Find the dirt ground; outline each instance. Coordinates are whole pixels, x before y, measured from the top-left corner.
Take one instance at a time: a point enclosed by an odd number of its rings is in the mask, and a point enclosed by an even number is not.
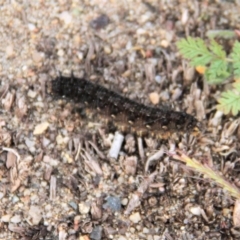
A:
[[[230,182],[240,187],[239,140],[240,136],[239,119],[224,115],[215,109],[216,100],[224,86],[208,86],[187,62],[182,59],[176,48],[176,41],[188,35],[205,39],[208,31],[222,29],[231,30],[240,29],[240,1],[152,0],[104,0],[78,1],[74,0],[0,1],[0,74],[1,84],[0,93],[1,99],[0,132],[1,149],[0,160],[0,239],[63,239],[96,240],[105,239],[128,240],[145,239],[149,240],[202,239],[240,239],[240,229],[239,222],[233,220],[235,200],[225,191],[208,179],[175,160],[167,153],[179,149],[201,161],[205,161],[222,174]],[[48,83],[59,74],[70,76],[71,72],[77,77],[85,77],[136,101],[157,107],[186,112],[196,117],[206,128],[200,139],[185,134],[178,141],[157,139],[149,137],[141,138],[132,133],[116,133],[124,140],[116,159],[109,157],[109,151],[114,143],[115,132],[100,119],[95,116],[86,119],[78,113],[78,105],[68,101],[56,98],[49,93]]]

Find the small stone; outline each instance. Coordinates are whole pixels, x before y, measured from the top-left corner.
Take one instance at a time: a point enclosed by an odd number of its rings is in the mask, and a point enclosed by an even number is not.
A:
[[[77,52],[77,56],[79,60],[83,60],[84,59],[84,55],[83,52],[79,52],[81,51]]]
[[[5,192],[0,192],[0,200],[3,198],[5,194],[3,193]]]
[[[30,140],[28,137],[25,141],[25,143],[29,149],[30,149],[34,148],[35,144],[35,142]]]
[[[181,22],[184,26],[188,21],[189,17],[189,10],[186,8],[184,8],[182,12],[181,21]]]
[[[140,19],[141,23],[145,23],[150,20],[151,16],[152,15],[148,13],[150,12],[146,12],[145,14],[141,15]]]
[[[68,137],[63,137],[63,136],[59,134],[56,138],[56,141],[58,145],[64,145],[68,143],[69,139]]]
[[[102,238],[102,227],[100,226],[95,226],[93,229],[93,230],[90,235],[90,238],[94,240],[101,240]]]
[[[60,14],[60,19],[67,25],[69,25],[72,21],[72,15],[67,11],[65,11]]]
[[[104,14],[103,14],[99,16],[90,22],[90,25],[93,29],[98,30],[105,27],[109,24],[110,21],[108,16]]]
[[[79,240],[89,240],[91,239],[87,236],[89,235],[82,235],[84,236],[80,236]]]
[[[153,240],[153,236],[149,235],[147,236],[147,240]]]
[[[74,218],[74,224],[76,225],[80,223],[81,222],[81,218],[83,218],[79,215],[76,215]]]
[[[79,211],[81,214],[85,214],[89,213],[90,209],[90,205],[89,205],[85,203],[81,203],[77,206],[79,207]]]
[[[163,91],[162,93],[161,91],[160,98],[164,101],[166,101],[170,99],[170,96],[168,91]]]
[[[151,102],[155,105],[159,103],[159,94],[157,92],[153,92],[149,94],[149,98]]]
[[[63,57],[65,53],[63,49],[59,49],[57,53],[57,54],[59,57]]]
[[[163,79],[160,75],[156,75],[155,77],[155,81],[159,84],[163,83]]]
[[[73,161],[73,157],[71,157],[68,153],[64,152],[62,153],[62,157],[64,157],[67,161],[69,164],[73,163],[74,159]]]
[[[10,221],[13,223],[17,223],[16,224],[21,222],[22,220],[21,216],[20,215],[16,215],[12,217]]]
[[[71,201],[69,202],[69,206],[70,206],[75,210],[77,211],[78,210],[78,206],[75,202]]]
[[[39,52],[36,51],[32,53],[32,58],[34,62],[39,63],[42,59],[42,54]]]
[[[128,239],[123,236],[121,236],[117,239],[120,240],[126,240]]]
[[[132,221],[134,223],[139,223],[137,222],[141,221],[141,217],[139,213],[140,212],[135,212],[137,213],[133,213],[132,216],[131,214],[129,218],[131,222]]]
[[[28,189],[25,189],[23,193],[23,196],[29,196],[31,193],[32,192]]]
[[[34,91],[30,89],[27,94],[27,96],[34,99],[37,95],[37,92]]]
[[[149,229],[145,227],[143,229],[143,233],[145,234],[149,233]]]
[[[121,202],[122,205],[125,206],[128,204],[128,198],[124,198]]]
[[[13,45],[8,45],[6,48],[6,57],[9,58],[13,57],[14,55],[14,49]]]
[[[136,33],[139,35],[143,35],[147,33],[148,32],[144,29],[142,28],[138,28],[140,29],[137,29]]]
[[[38,225],[40,222],[42,218],[42,212],[40,208],[36,206],[31,206],[29,210],[29,213],[28,214],[31,219],[32,224],[34,225]]]
[[[30,23],[29,22],[28,27],[29,31],[35,31],[36,30],[36,26],[34,24]]]
[[[122,210],[121,209],[121,201],[119,197],[109,196],[108,196],[106,200],[108,201],[103,205],[104,210],[105,209],[109,209],[114,212]]]
[[[19,202],[19,198],[17,196],[13,196],[12,201],[14,203],[15,203]]]
[[[46,154],[43,158],[43,162],[49,164],[51,166],[55,167],[59,164],[58,160],[53,159],[47,155]]]
[[[191,207],[189,210],[193,215],[200,216],[202,211],[202,209],[198,206],[193,206],[195,207]]]
[[[107,45],[108,46],[104,46],[104,51],[106,54],[110,54],[112,51],[111,47]]]
[[[35,127],[33,134],[35,135],[39,135],[46,131],[48,129],[49,125],[49,123],[48,122],[44,122],[39,124]]]
[[[44,147],[47,147],[50,143],[51,141],[47,138],[43,137],[42,143]]]
[[[169,42],[165,39],[163,39],[160,43],[161,46],[165,48],[167,48],[169,46]]]
[[[4,222],[10,222],[11,216],[10,214],[6,214],[8,215],[4,215],[1,217],[1,221]]]

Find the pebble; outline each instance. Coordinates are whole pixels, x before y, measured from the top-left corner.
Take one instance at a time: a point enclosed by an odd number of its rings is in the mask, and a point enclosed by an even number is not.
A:
[[[137,223],[141,221],[141,217],[139,213],[140,212],[135,212],[137,213],[133,213],[132,216],[131,214],[129,218],[131,222],[132,221],[133,223]]]
[[[185,7],[182,11],[181,22],[184,26],[188,21],[189,17],[189,10],[186,8]]]
[[[169,46],[169,42],[165,39],[163,39],[160,43],[161,46],[165,48],[167,48]]]
[[[79,52],[81,51],[77,52],[77,54],[76,54],[79,60],[83,60],[84,59],[84,55],[83,52]]]
[[[113,212],[120,211],[121,209],[121,201],[119,197],[109,196],[108,196],[106,200],[108,201],[103,205],[104,210],[105,209],[109,209],[113,211]]]
[[[3,198],[5,194],[2,192],[0,192],[0,199],[2,199]]]
[[[165,91],[161,92],[160,96],[163,101],[166,101],[170,99],[169,92],[168,91]]]
[[[43,137],[42,143],[44,147],[47,147],[50,143],[51,141],[47,138]]]
[[[201,208],[198,206],[193,206],[195,207],[191,207],[189,210],[193,215],[200,216],[201,214]]]
[[[63,57],[65,54],[64,50],[63,49],[59,49],[57,53],[57,54],[59,57]]]
[[[95,226],[93,229],[93,230],[90,235],[90,238],[93,240],[101,240],[102,238],[102,227],[100,226]]]
[[[126,240],[128,239],[123,236],[121,236],[117,239],[120,240]]]
[[[35,135],[39,135],[46,131],[48,129],[49,125],[49,123],[48,122],[44,122],[39,124],[35,127],[33,134]]]
[[[35,142],[30,140],[28,137],[26,140],[25,138],[25,143],[29,149],[34,148],[35,144]]]
[[[21,216],[20,215],[17,215],[13,216],[10,220],[11,222],[16,224],[21,222],[22,220]]]
[[[64,145],[68,143],[69,139],[68,137],[63,137],[63,136],[59,134],[56,138],[56,141],[58,145]]]
[[[23,196],[29,196],[31,193],[32,192],[28,189],[25,189],[23,193]]]
[[[72,15],[67,11],[65,11],[60,14],[60,19],[67,25],[69,25],[72,21]]]
[[[12,201],[14,203],[19,202],[19,198],[17,196],[13,196]]]
[[[75,202],[71,201],[69,202],[69,206],[70,206],[75,210],[77,211],[78,210],[78,206]]]
[[[42,218],[42,210],[37,206],[31,206],[29,210],[28,214],[31,219],[32,224],[34,225],[38,225],[40,222]]]
[[[124,207],[125,206],[128,204],[128,198],[124,198],[125,199],[122,199],[121,203]]]
[[[163,79],[160,75],[156,75],[155,77],[155,81],[159,84],[163,83]]]
[[[148,235],[147,238],[147,240],[153,240],[153,236],[152,235]]]
[[[104,14],[103,14],[99,16],[90,22],[90,25],[93,29],[98,30],[105,27],[109,24],[110,20],[108,16]]]
[[[9,58],[13,57],[14,55],[14,49],[13,45],[10,45],[6,46],[6,57]]]
[[[106,54],[110,54],[112,51],[111,47],[107,45],[108,46],[104,46],[104,51]]]
[[[36,30],[36,26],[34,24],[30,23],[28,23],[28,27],[29,31],[35,31]]]
[[[33,99],[37,96],[37,92],[30,89],[27,94],[27,96]]]
[[[58,166],[59,163],[58,160],[53,159],[50,157],[46,155],[43,157],[43,162],[46,163],[47,163],[52,166],[54,167]]]
[[[130,227],[130,229],[129,229],[131,233],[135,233],[136,229],[134,227]]]
[[[140,29],[137,29],[136,33],[139,35],[143,35],[147,33],[148,32],[144,29],[142,28],[138,28]]]
[[[13,215],[9,214],[5,214],[7,215],[4,215],[1,217],[1,221],[4,222],[10,222],[11,216]]]
[[[34,62],[38,63],[42,60],[43,56],[40,52],[34,51],[32,54],[32,58]]]
[[[149,229],[145,227],[143,229],[143,233],[147,234],[148,232],[149,234]]]
[[[159,103],[159,98],[160,100],[159,95],[157,92],[153,92],[149,94],[149,98],[152,104],[153,103],[155,105]]]
[[[82,235],[84,236],[80,236],[79,240],[89,240],[91,239],[87,236],[89,235]]]
[[[81,203],[77,206],[79,207],[79,211],[81,214],[85,214],[89,213],[90,209],[90,205],[89,205],[85,203]]]

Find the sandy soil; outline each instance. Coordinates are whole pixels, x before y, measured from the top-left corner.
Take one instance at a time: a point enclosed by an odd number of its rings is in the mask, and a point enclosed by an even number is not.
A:
[[[1,111],[0,122],[0,138],[2,150],[0,156],[0,239],[91,239],[98,240],[103,239],[130,240],[145,239],[149,240],[172,239],[240,239],[239,222],[233,219],[235,200],[229,194],[201,175],[189,169],[165,153],[180,149],[192,156],[211,165],[223,174],[225,178],[239,186],[239,119],[222,115],[213,108],[222,86],[208,86],[187,62],[182,60],[176,48],[176,41],[188,35],[205,39],[208,30],[225,29],[240,29],[239,1],[225,1],[151,0],[145,1],[135,0],[111,1],[103,0],[81,1],[54,0],[44,1],[24,1],[0,1],[0,42]],[[48,83],[60,73],[70,76],[72,70],[74,75],[95,81],[128,97],[146,104],[188,112],[205,125],[205,133],[200,139],[185,135],[178,141],[149,138],[138,138],[132,133],[123,134],[124,140],[117,159],[109,158],[109,151],[113,144],[114,132],[102,120],[94,117],[86,119],[77,113],[78,105],[64,100],[60,100],[49,94]]]

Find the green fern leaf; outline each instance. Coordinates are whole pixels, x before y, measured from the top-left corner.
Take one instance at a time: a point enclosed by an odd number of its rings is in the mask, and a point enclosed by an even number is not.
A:
[[[181,54],[186,58],[190,60],[190,62],[193,66],[206,65],[211,62],[212,58],[213,57],[211,52],[210,52],[202,39],[198,38],[195,39],[191,37],[186,38],[188,39],[183,39],[178,42],[177,45],[178,48]]]
[[[221,111],[225,114],[229,114],[231,112],[234,116],[237,115],[240,110],[240,92],[239,92],[235,90],[229,90],[227,91],[222,93],[221,97],[218,100],[219,104],[217,105],[217,109]]]
[[[217,58],[221,58],[221,59],[225,60],[226,56],[226,52],[224,51],[222,46],[217,43],[213,38],[211,41],[210,47],[209,47],[211,51],[215,54]]]
[[[212,62],[207,70],[206,70],[205,74],[206,80],[207,78],[208,83],[213,84],[220,83],[224,81],[226,79],[231,75],[229,71],[228,70],[228,62],[224,60],[220,59],[217,59],[213,61]]]
[[[236,78],[240,78],[240,42],[237,42],[237,40],[234,44],[232,51],[231,58],[232,56],[233,64],[234,74]]]

